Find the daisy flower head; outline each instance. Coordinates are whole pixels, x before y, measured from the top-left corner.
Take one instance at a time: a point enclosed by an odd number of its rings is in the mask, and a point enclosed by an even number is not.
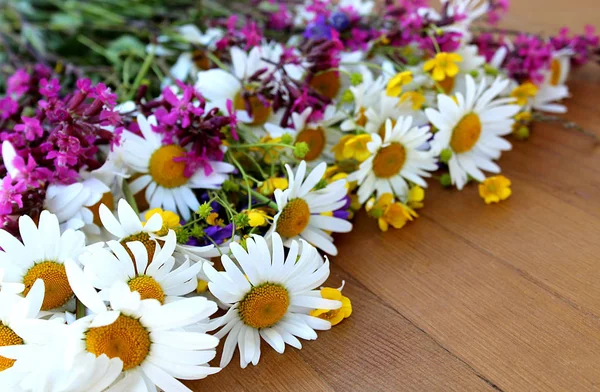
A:
[[[209,101],[206,107],[217,107],[224,113],[228,112],[227,101],[232,102],[238,120],[252,126],[260,126],[267,122],[273,113],[271,105],[254,94],[252,86],[248,83],[248,79],[260,70],[270,68],[262,59],[262,55],[266,48],[256,47],[247,52],[237,47],[232,47],[230,51],[232,62],[232,68],[231,72],[221,69],[212,69],[198,73],[195,88]]]
[[[466,94],[456,93],[456,101],[444,94],[438,95],[438,109],[426,108],[426,114],[432,124],[438,129],[431,143],[432,148],[437,154],[447,149],[448,163],[452,184],[456,185],[458,189],[462,189],[470,176],[482,182],[486,177],[481,170],[498,173],[501,169],[492,161],[499,158],[502,151],[510,150],[511,144],[502,137],[512,132],[513,118],[520,110],[520,106],[513,104],[514,98],[497,98],[498,94],[506,88],[509,81],[498,78],[489,87],[484,79],[477,85],[471,76],[466,76]]]
[[[342,306],[342,302],[321,297],[317,288],[329,277],[329,261],[322,259],[314,247],[302,240],[301,246],[295,241],[291,241],[289,253],[285,258],[282,240],[278,233],[273,233],[271,247],[264,238],[256,235],[246,240],[246,250],[237,243],[231,244],[231,251],[239,266],[235,264],[229,256],[225,255],[221,258],[225,271],[219,272],[209,265],[204,265],[204,270],[209,280],[208,286],[212,294],[229,307],[227,313],[215,321],[213,328],[223,327],[214,335],[220,338],[226,337],[220,367],[226,366],[231,360],[237,345],[240,353],[240,365],[244,368],[250,363],[256,365],[260,358],[260,340],[263,339],[279,353],[284,353],[286,343],[300,350],[301,344],[298,338],[312,340],[317,338],[316,330],[330,330],[331,324],[327,321],[308,314],[313,309],[337,309]]]
[[[106,366],[99,366],[98,361],[106,362],[106,357],[113,360],[118,359],[122,366],[111,373],[113,381],[108,390],[135,390],[153,392],[158,388],[167,391],[190,391],[178,379],[201,379],[220,370],[206,365],[216,354],[215,348],[218,344],[218,338],[190,330],[197,324],[207,322],[207,318],[217,310],[216,304],[203,297],[184,298],[162,305],[155,299],[141,299],[139,292],[131,291],[127,284],[118,281],[108,290],[109,308],[94,287],[88,283],[84,273],[73,261],[67,261],[67,268],[69,279],[78,298],[90,311],[89,315],[71,323],[65,355],[67,363],[76,370],[92,359],[92,368],[103,371]]]
[[[101,290],[101,294],[105,299],[107,291],[118,281],[126,283],[132,291],[137,291],[142,299],[155,299],[162,304],[171,302],[195,290],[197,286],[197,280],[196,275],[201,271],[202,262],[191,264],[189,258],[176,268],[173,255],[176,245],[176,235],[174,231],[170,230],[162,247],[157,243],[154,253],[150,256],[144,244],[138,241],[129,242],[124,245],[116,241],[108,241],[108,248],[97,248],[81,255],[80,260],[84,267],[84,273],[92,285]]]
[[[0,251],[0,268],[4,270],[4,276],[5,282],[24,284],[23,294],[27,295],[39,278],[44,282],[45,293],[41,309],[45,311],[59,308],[66,305],[73,296],[73,291],[67,279],[64,263],[66,259],[76,257],[85,249],[85,236],[82,232],[68,229],[61,235],[58,218],[47,211],[43,211],[40,216],[38,227],[29,216],[24,215],[19,218],[19,231],[22,242],[4,230],[0,230],[0,247],[4,250]]]
[[[295,174],[289,165],[285,165],[288,173],[289,187],[283,191],[277,189],[274,193],[279,212],[275,216],[267,236],[277,233],[283,239],[285,246],[291,246],[294,240],[302,238],[327,253],[333,255],[337,255],[337,249],[333,243],[333,237],[327,232],[349,232],[352,228],[352,224],[346,220],[332,216],[326,215],[341,208],[347,203],[346,198],[347,191],[345,178],[338,180],[320,189],[313,189],[321,182],[328,166],[324,162],[315,167],[305,179],[307,166],[305,161],[301,161]]]
[[[363,79],[363,82],[355,86],[351,86],[348,90],[351,92],[354,106],[352,115],[341,123],[340,129],[345,132],[353,131],[359,128],[364,128],[367,122],[366,111],[373,107],[377,107],[381,97],[381,91],[386,87],[386,80],[381,76],[371,82]]]
[[[293,128],[284,128],[274,124],[270,123],[265,124],[265,128],[271,138],[279,138],[286,134],[290,134],[293,138],[295,143],[303,142],[307,143],[309,150],[303,159],[308,163],[317,162],[323,158],[330,159],[333,157],[331,151],[339,139],[339,134],[336,130],[332,129],[332,125],[338,123],[345,117],[343,113],[339,112],[333,104],[324,109],[323,118],[316,122],[308,121],[313,112],[311,107],[306,109],[301,113],[292,113],[292,118]]]
[[[13,291],[2,288],[0,292],[0,347],[30,345],[27,349],[31,351],[31,354],[41,354],[30,341],[26,340],[15,326],[20,321],[26,319],[35,319],[38,317],[44,297],[44,283],[40,278],[33,285],[24,299]],[[31,372],[29,358],[23,358],[17,362],[15,357],[20,357],[19,350],[12,350],[14,353],[8,353],[9,357],[2,356],[0,352],[0,383],[4,388],[11,387],[18,391],[17,385]]]
[[[413,110],[413,101],[402,96],[401,98],[388,96],[385,92],[380,92],[378,101],[376,105],[369,108],[365,113],[366,118],[365,129],[366,133],[378,133],[382,140],[385,136],[386,122],[390,119],[393,127],[399,117],[407,116],[411,116],[415,125],[421,125],[426,123],[426,118],[421,110]]]
[[[357,181],[359,187],[358,191],[359,203],[364,203],[375,192],[379,196],[385,193],[395,194],[400,197],[405,197],[409,189],[407,180],[423,187],[427,186],[424,177],[430,177],[430,172],[438,169],[433,151],[422,149],[431,135],[427,126],[421,127],[413,126],[413,117],[399,117],[394,125],[390,119],[386,120],[384,139],[377,133],[371,133],[372,141],[367,145],[371,155],[368,159],[361,163],[358,170],[349,176],[349,181]]]
[[[210,170],[205,167],[198,167],[190,176],[186,175],[186,164],[183,160],[188,152],[185,148],[177,144],[163,144],[162,136],[152,130],[152,126],[156,124],[156,117],[150,116],[147,120],[143,115],[138,115],[137,120],[142,136],[127,131],[123,132],[123,149],[126,162],[133,171],[142,174],[129,185],[134,195],[145,189],[144,196],[151,209],[160,207],[170,211],[178,211],[187,221],[191,216],[191,211],[195,211],[200,205],[192,189],[217,189],[228,178],[228,174],[234,170],[233,166],[224,162],[206,160]]]

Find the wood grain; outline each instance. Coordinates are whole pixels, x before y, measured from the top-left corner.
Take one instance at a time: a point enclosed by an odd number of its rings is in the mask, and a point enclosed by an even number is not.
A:
[[[486,207],[472,185],[460,193],[431,184],[421,218],[401,230],[382,233],[365,214],[358,215],[354,232],[336,238],[341,253],[333,261],[331,287],[346,279],[345,294],[353,301],[354,315],[298,351],[288,347],[282,356],[263,345],[263,356],[258,366],[240,370],[236,356],[229,367],[213,377],[187,384],[194,390],[278,391],[283,390],[322,391],[438,391],[502,390],[511,391],[581,391],[600,390],[600,148],[592,139],[555,124],[537,124],[529,141],[513,141],[514,150],[504,155],[500,162],[504,172],[513,182],[513,196],[504,203]],[[556,32],[562,24],[581,32],[584,23],[600,26],[599,0],[514,0],[504,26],[535,32]],[[592,66],[573,74],[567,118],[600,135],[600,71]]]

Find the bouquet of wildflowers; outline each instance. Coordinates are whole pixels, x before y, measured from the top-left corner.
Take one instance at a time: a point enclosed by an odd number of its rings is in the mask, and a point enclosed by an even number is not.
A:
[[[352,314],[351,302],[339,288],[321,287],[329,277],[329,257],[336,256],[335,235],[353,230],[352,216],[363,208],[381,230],[399,229],[418,217],[417,210],[424,207],[425,189],[434,180],[459,190],[476,188],[486,203],[500,202],[511,195],[510,183],[496,161],[517,140],[528,138],[532,122],[553,118],[567,110],[561,101],[570,95],[565,83],[570,69],[597,57],[600,40],[589,26],[579,36],[562,29],[557,36],[545,37],[491,28],[507,10],[508,1],[447,0],[439,7],[429,7],[426,1],[312,0],[297,2],[266,0],[221,5],[204,1],[197,23],[184,23],[166,13],[147,18],[164,22],[118,41],[129,50],[111,53],[119,36],[105,45],[80,34],[78,39],[106,59],[81,60],[68,54],[41,56],[54,45],[35,33],[35,19],[18,25],[28,53],[14,52],[15,32],[0,32],[7,53],[5,91],[0,100],[0,135],[3,161],[0,203],[0,385],[14,391],[185,391],[184,380],[200,379],[223,370],[237,353],[241,367],[259,363],[262,348],[284,353],[287,344],[297,349]],[[51,20],[64,22],[72,12],[85,19],[93,9],[70,4]],[[78,23],[72,29],[95,34],[104,27]],[[111,19],[112,23],[134,17],[124,8]],[[220,360],[209,366],[221,341]],[[78,61],[99,61],[78,67]]]

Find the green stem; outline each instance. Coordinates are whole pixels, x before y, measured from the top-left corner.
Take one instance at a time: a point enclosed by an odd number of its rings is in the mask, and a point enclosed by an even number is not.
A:
[[[152,50],[146,57],[139,72],[138,73],[135,79],[132,87],[130,91],[125,100],[126,101],[132,100],[137,90],[141,84],[143,79],[146,75],[151,67],[154,56],[154,50]]]
[[[123,181],[123,185],[122,190],[126,200],[137,214],[139,215],[140,212],[136,202],[134,196],[131,191],[127,182],[128,181]]]
[[[82,302],[78,299],[76,299],[76,319],[81,319],[79,318],[85,317],[85,313],[86,309]]]
[[[248,209],[251,209],[252,205],[251,191],[250,182],[245,172],[245,171],[241,165],[233,155],[228,150],[228,155],[238,169],[239,169],[242,176],[246,184],[246,185],[248,192]]]
[[[213,62],[221,69],[227,71],[229,70],[227,66],[222,62],[212,53],[208,51],[207,50],[206,55],[212,62]]]
[[[255,190],[251,189],[250,190],[249,196],[252,196],[259,201],[267,205],[271,208],[278,211],[278,207],[276,203],[267,197]]]

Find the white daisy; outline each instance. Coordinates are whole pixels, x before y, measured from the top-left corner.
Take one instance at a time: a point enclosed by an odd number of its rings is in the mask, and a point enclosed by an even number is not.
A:
[[[430,121],[439,130],[435,134],[431,145],[436,154],[445,149],[449,150],[452,154],[448,164],[452,181],[461,190],[466,183],[469,175],[479,181],[483,181],[485,177],[481,170],[497,173],[501,170],[492,160],[500,158],[501,152],[511,148],[511,144],[502,137],[512,132],[513,116],[519,111],[520,107],[509,103],[515,102],[513,98],[495,98],[508,86],[509,80],[496,79],[489,88],[485,80],[477,86],[471,76],[466,76],[466,95],[456,93],[456,102],[450,97],[441,93],[438,97],[439,110],[428,108],[425,112]]]
[[[40,216],[38,228],[29,216],[20,216],[19,221],[19,230],[23,243],[4,230],[0,230],[0,247],[4,250],[0,251],[0,268],[4,269],[6,282],[20,283],[24,284],[24,295],[28,294],[37,279],[43,280],[45,285],[45,295],[41,309],[45,311],[55,309],[64,306],[73,296],[73,292],[68,282],[64,265],[66,259],[76,257],[85,249],[85,235],[81,232],[68,229],[61,235],[57,217],[47,211],[43,211]]]
[[[123,132],[123,149],[126,162],[135,172],[143,174],[130,183],[130,191],[135,194],[145,189],[145,197],[151,208],[161,207],[170,211],[176,211],[187,220],[191,217],[191,211],[195,211],[200,205],[192,189],[218,189],[228,177],[228,173],[234,172],[234,167],[226,162],[208,161],[213,173],[207,174],[204,168],[198,168],[189,179],[184,175],[185,167],[185,162],[175,162],[174,159],[183,157],[187,151],[182,147],[176,144],[163,144],[161,135],[153,131],[151,126],[157,124],[154,115],[146,119],[143,115],[138,115],[137,122],[142,133],[142,137],[127,131]]]
[[[318,288],[329,277],[329,260],[323,261],[315,248],[302,240],[301,250],[296,241],[292,241],[287,258],[284,257],[284,249],[280,235],[273,233],[271,250],[264,238],[256,235],[246,241],[247,251],[236,243],[231,245],[232,253],[238,263],[239,267],[225,254],[221,258],[225,271],[219,272],[209,265],[205,265],[204,270],[209,279],[209,288],[212,294],[230,307],[227,313],[214,321],[214,328],[222,327],[215,336],[221,338],[227,335],[220,364],[222,368],[229,363],[234,353],[236,345],[239,347],[241,368],[251,363],[255,365],[259,362],[261,337],[279,353],[284,353],[285,343],[300,349],[301,344],[297,337],[313,341],[317,336],[315,330],[327,330],[331,326],[329,322],[309,315],[311,309],[337,309],[341,307],[341,302],[321,298]]]
[[[345,220],[332,216],[325,215],[341,208],[347,203],[346,198],[347,192],[345,179],[336,181],[319,190],[312,189],[322,180],[327,166],[324,162],[315,167],[305,180],[306,168],[306,162],[302,161],[299,165],[295,175],[289,165],[286,165],[289,185],[287,189],[283,191],[278,189],[274,193],[279,212],[275,215],[273,223],[266,236],[269,236],[276,232],[282,237],[286,246],[291,246],[294,240],[301,238],[307,241],[331,255],[337,255],[337,249],[333,243],[333,238],[327,232],[350,232],[353,224]]]
[[[28,356],[22,355],[14,351],[24,351],[22,350],[13,350],[6,353],[0,353],[0,385],[11,390],[20,390],[19,385],[28,374],[32,372],[31,363],[28,362],[34,354],[40,354],[40,350],[37,345],[22,336],[15,329],[15,324],[24,319],[37,319],[44,297],[44,282],[40,279],[33,284],[25,298],[19,296],[12,290],[5,290],[4,285],[0,294],[0,347],[27,345],[26,351],[30,354]],[[8,354],[8,357],[1,354]],[[17,357],[18,361],[13,358]]]
[[[553,85],[548,81],[545,81],[540,87],[539,85],[536,95],[532,98],[531,98],[525,108],[527,110],[534,109],[540,111],[554,113],[566,113],[568,108],[564,105],[557,102],[563,99],[569,97],[569,91],[567,86],[563,84]]]
[[[251,92],[251,88],[245,86],[245,81],[257,71],[262,68],[267,68],[267,64],[261,60],[261,51],[260,47],[255,47],[248,53],[237,47],[232,47],[230,51],[232,62],[232,73],[219,69],[212,69],[198,73],[195,88],[209,101],[206,107],[217,107],[223,112],[227,112],[227,101],[231,100],[239,121],[252,125],[262,125],[271,117],[272,111],[270,106],[265,106],[255,95],[249,98],[252,112],[251,116],[246,109],[243,93],[247,91]]]
[[[380,95],[376,105],[368,109],[365,113],[366,118],[365,131],[368,133],[378,133],[383,139],[387,120],[391,120],[393,125],[399,117],[408,116],[412,117],[416,125],[422,125],[427,122],[422,110],[413,110],[413,103],[409,100],[399,100],[398,97],[389,97],[384,90]]]
[[[375,2],[370,0],[340,0],[337,4],[338,8],[342,9],[352,8],[358,15],[362,16],[366,16],[370,15],[373,10],[375,6]]]
[[[344,114],[338,111],[335,106],[331,105],[324,110],[323,118],[316,122],[307,121],[312,113],[312,108],[307,108],[301,113],[292,113],[292,118],[293,128],[286,128],[270,123],[265,124],[265,128],[271,138],[277,138],[282,136],[287,133],[291,135],[294,140],[294,144],[300,142],[306,142],[310,149],[303,159],[308,162],[318,162],[324,159],[329,159],[333,158],[332,149],[340,139],[340,133],[331,127],[338,123],[345,117]]]
[[[381,76],[370,82],[367,80],[363,80],[361,84],[349,87],[354,99],[353,102],[353,106],[354,106],[352,115],[341,123],[340,129],[345,132],[354,131],[360,127],[364,128],[368,119],[365,114],[370,108],[375,108],[378,104],[381,96],[381,92],[385,90],[386,84],[385,78]]]
[[[549,85],[554,86],[564,85],[569,75],[570,70],[571,66],[571,57],[573,54],[573,50],[566,48],[553,53],[549,71],[547,74],[546,80]]]
[[[90,283],[95,287],[101,290],[100,295],[106,299],[108,290],[118,281],[126,283],[132,291],[140,292],[141,299],[155,299],[161,303],[167,303],[177,300],[195,290],[197,286],[196,275],[202,270],[202,262],[191,265],[189,258],[175,269],[175,260],[172,256],[176,245],[176,238],[174,230],[170,230],[162,247],[158,243],[150,258],[145,245],[138,241],[127,242],[125,246],[116,241],[109,241],[107,244],[109,248],[98,248],[81,255],[79,260],[84,266],[84,272]]]
[[[219,371],[219,368],[212,368],[206,365],[216,354],[217,338],[198,332],[189,332],[187,328],[206,321],[217,309],[216,304],[202,297],[186,298],[163,305],[152,299],[141,300],[139,292],[132,292],[124,282],[116,282],[109,292],[110,308],[106,306],[100,296],[92,286],[88,284],[84,274],[72,260],[66,263],[69,279],[78,298],[89,310],[92,314],[77,320],[69,326],[69,342],[65,351],[67,363],[76,370],[83,359],[104,356],[111,358],[119,358],[122,362],[122,371],[107,391],[142,391],[155,392],[157,387],[168,392],[175,391],[191,391],[176,379],[200,379]],[[95,364],[94,368],[103,369]]]
[[[391,193],[403,198],[407,195],[409,188],[407,180],[423,187],[428,186],[423,177],[430,177],[430,172],[437,169],[434,153],[430,149],[425,151],[420,148],[425,145],[431,134],[428,126],[420,127],[413,127],[413,118],[409,117],[399,117],[395,123],[388,119],[385,125],[385,131],[383,140],[378,133],[371,134],[372,141],[368,143],[367,147],[371,153],[370,157],[362,163],[357,171],[350,174],[349,181],[357,180],[359,186],[358,195],[360,203],[364,203],[375,191],[379,196],[385,193]]]

